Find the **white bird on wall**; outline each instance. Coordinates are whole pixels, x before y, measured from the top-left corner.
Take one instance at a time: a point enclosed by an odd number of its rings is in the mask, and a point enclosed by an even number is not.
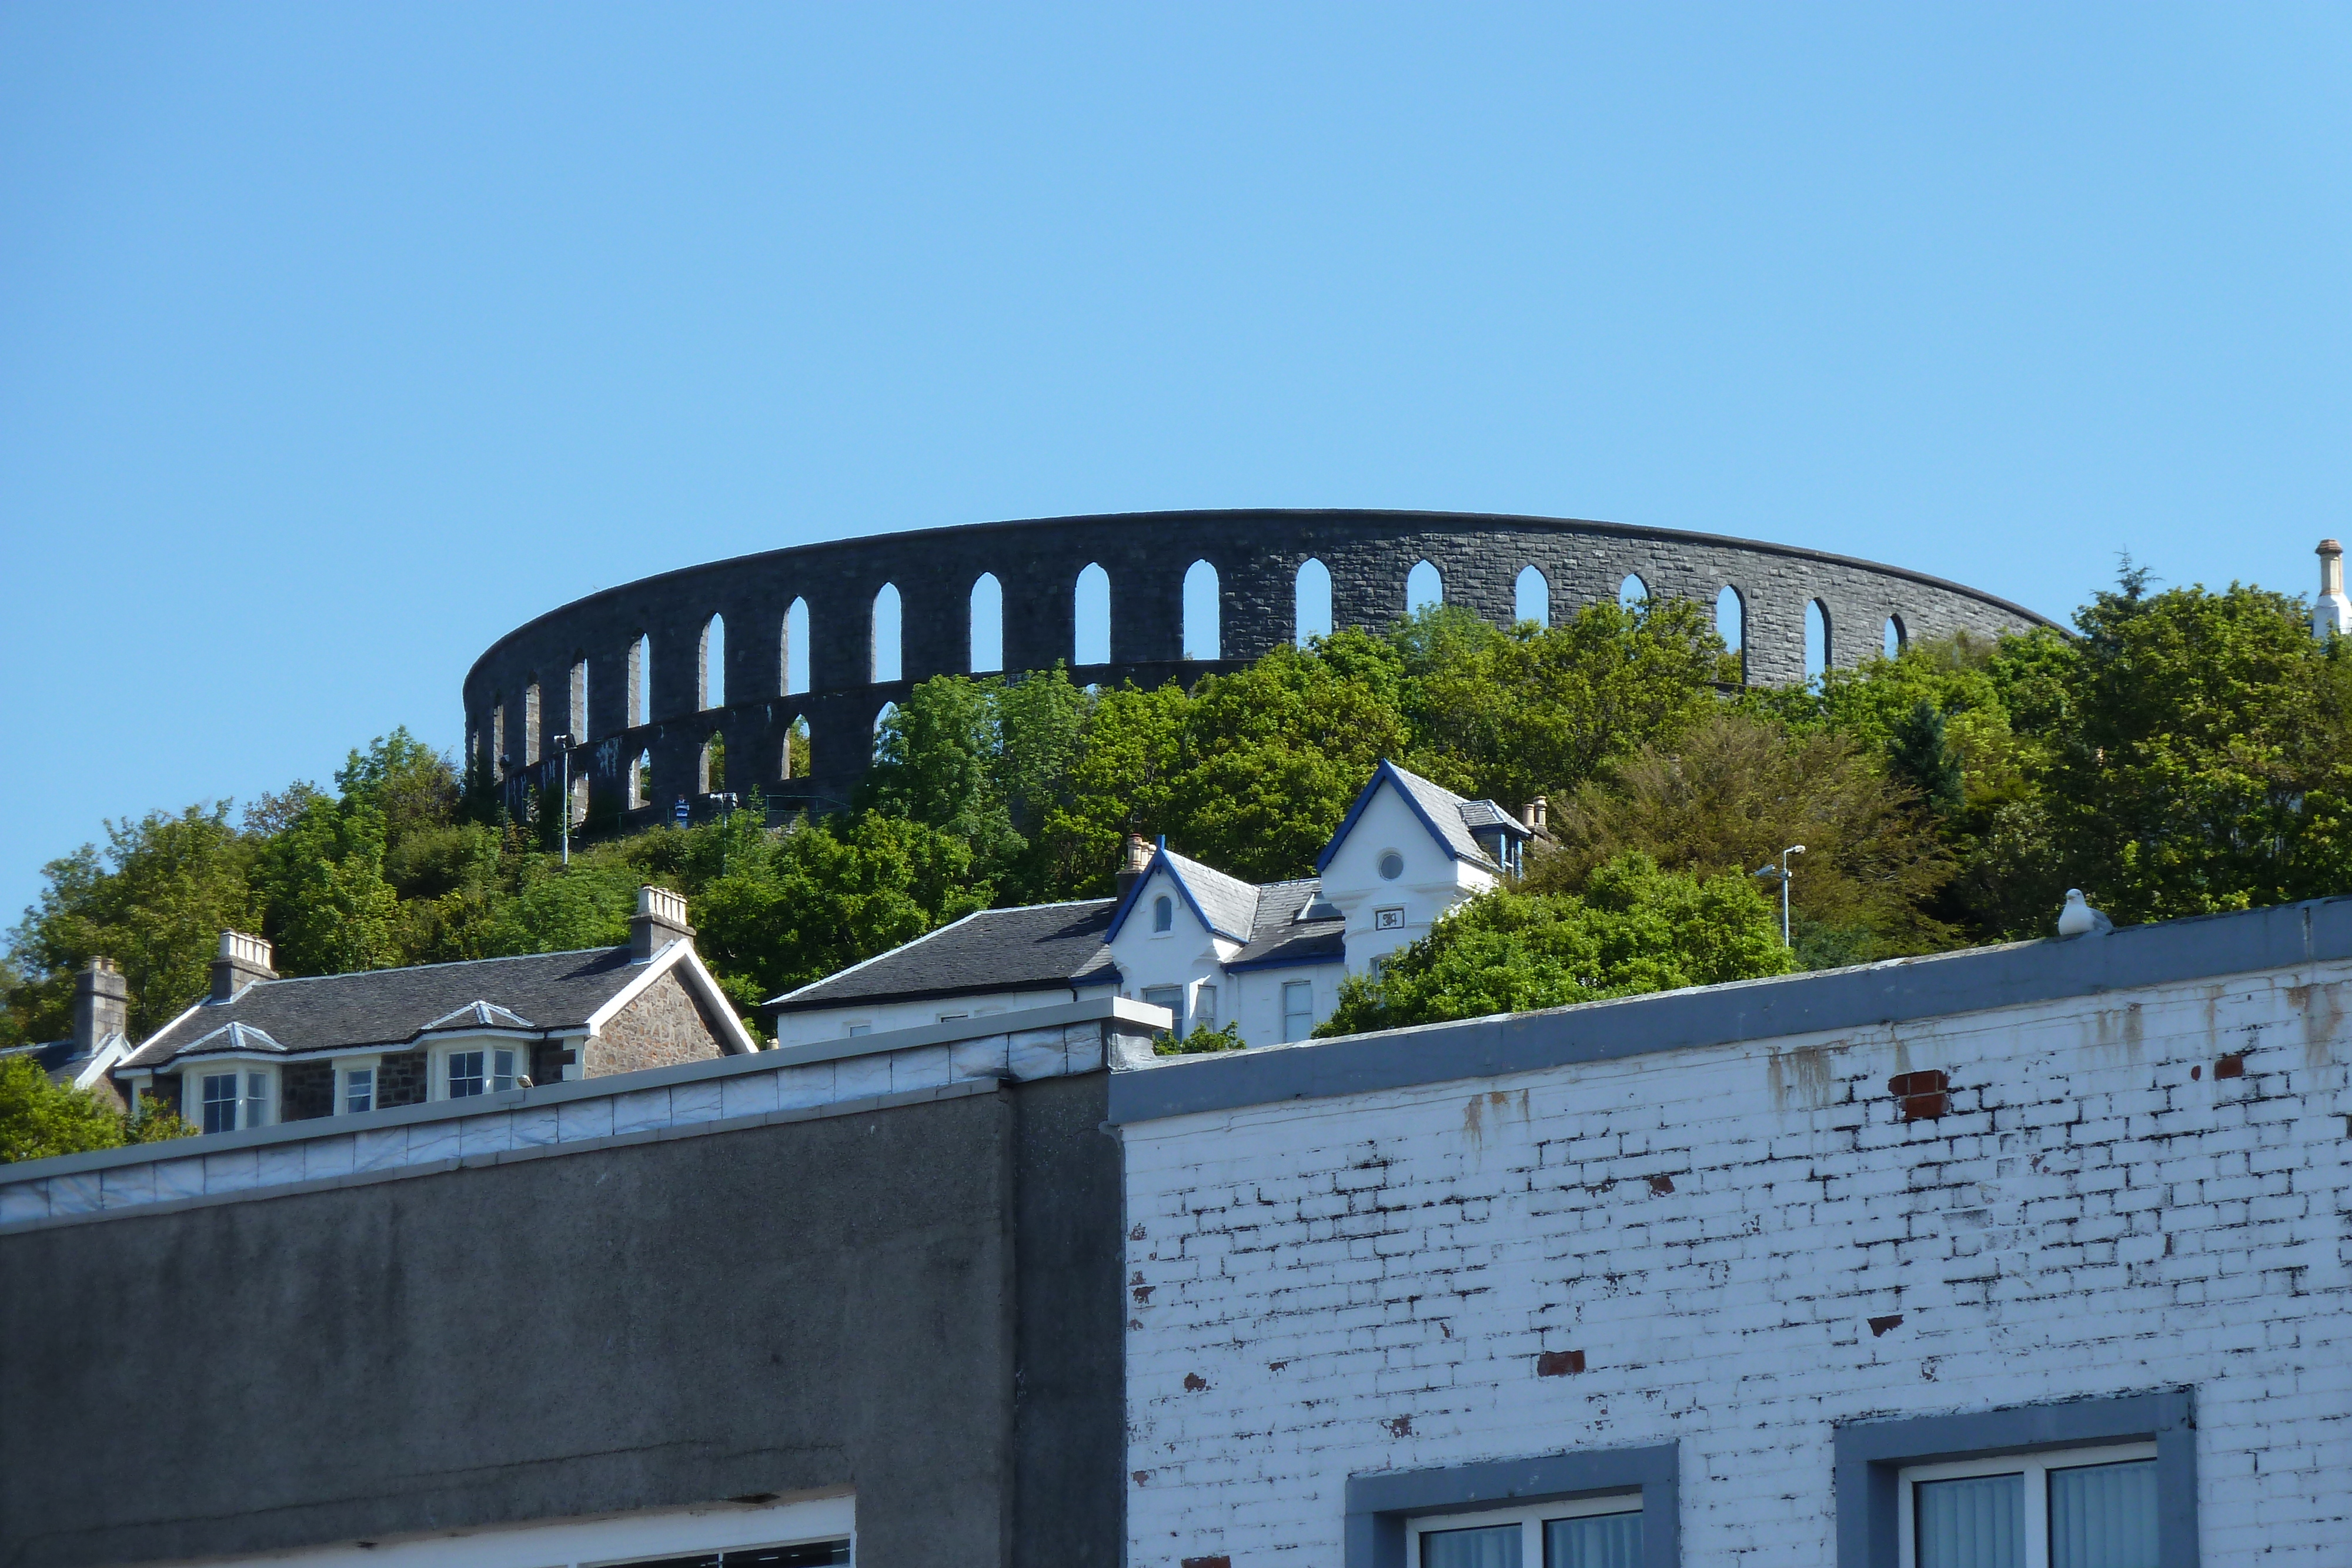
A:
[[[2088,906],[2080,889],[2069,889],[2065,895],[2065,902],[2057,922],[2057,935],[2063,939],[2089,934],[2104,934],[2114,930],[2112,920],[2104,913]]]

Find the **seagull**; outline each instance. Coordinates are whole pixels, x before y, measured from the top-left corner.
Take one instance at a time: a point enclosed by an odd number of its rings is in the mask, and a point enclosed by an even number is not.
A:
[[[2065,895],[2065,904],[2057,920],[2057,934],[2062,938],[2069,938],[2089,934],[2104,934],[2113,931],[2113,922],[2107,915],[2087,905],[2080,889],[2069,889]]]

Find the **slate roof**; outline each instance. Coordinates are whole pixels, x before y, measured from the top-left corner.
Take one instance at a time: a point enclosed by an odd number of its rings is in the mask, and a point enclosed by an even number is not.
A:
[[[212,1037],[234,1024],[269,1042],[241,1047],[288,1053],[404,1048],[436,1022],[447,1029],[450,1016],[483,1001],[517,1018],[539,1020],[531,1028],[549,1035],[583,1030],[591,1015],[646,972],[625,946],[467,961],[324,977],[257,981],[227,1002],[202,1002],[151,1037],[118,1067],[154,1068],[201,1044],[207,1051],[237,1049]]]
[[[76,1056],[76,1042],[70,1039],[56,1041],[0,1048],[0,1059],[27,1057],[34,1061],[53,1082],[71,1075],[71,1064],[88,1061],[88,1056]]]
[[[1159,852],[1172,873],[1181,881],[1211,930],[1236,940],[1245,940],[1255,929],[1261,889],[1163,847]]]
[[[1228,969],[1344,962],[1345,918],[1328,904],[1320,904],[1328,913],[1307,920],[1299,917],[1320,902],[1320,881],[1310,879],[1260,886],[1255,923],[1244,947],[1224,967]]]
[[[1099,899],[977,912],[905,945],[762,1004],[772,1015],[881,1000],[913,1000],[934,997],[1024,990],[1084,983],[1109,983],[1117,977],[1103,944],[1117,901]]]

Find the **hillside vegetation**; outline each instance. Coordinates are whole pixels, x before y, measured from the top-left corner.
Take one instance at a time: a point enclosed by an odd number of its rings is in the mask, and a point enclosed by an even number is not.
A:
[[[8,937],[0,1044],[67,1034],[73,969],[109,955],[129,978],[134,1036],[158,1026],[202,991],[218,930],[235,925],[272,938],[282,974],[309,974],[619,943],[640,882],[686,892],[705,956],[742,1009],[982,906],[1107,894],[1123,833],[1139,832],[1253,881],[1303,875],[1379,758],[1516,810],[1544,794],[1558,842],[1532,857],[1524,883],[1400,958],[1386,998],[1357,987],[1349,1028],[2044,935],[2066,886],[2082,886],[2121,924],[2286,901],[2352,887],[2352,668],[2339,646],[2312,642],[2299,601],[2249,587],[2153,592],[2131,571],[2076,615],[2079,634],[1947,641],[1836,672],[1806,689],[1745,692],[1706,616],[1694,604],[1593,605],[1559,627],[1496,630],[1460,612],[1427,612],[1379,635],[1348,631],[1183,689],[1082,691],[1059,668],[1013,680],[940,677],[922,684],[886,724],[855,810],[770,831],[756,803],[724,821],[578,847],[563,868],[548,821],[514,820],[404,730],[352,752],[327,789],[302,782],[239,808],[224,800],[124,822],[47,868],[44,892]],[[1798,842],[1793,952],[1780,948],[1777,908],[1748,872]]]

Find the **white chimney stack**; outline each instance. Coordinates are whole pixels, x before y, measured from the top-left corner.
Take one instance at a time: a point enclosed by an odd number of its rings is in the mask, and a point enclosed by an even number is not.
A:
[[[2312,628],[2315,638],[2323,641],[2352,631],[2352,601],[2347,601],[2344,589],[2343,549],[2337,540],[2330,538],[2321,540],[2315,550],[2320,561],[2320,589],[2312,610]]]

